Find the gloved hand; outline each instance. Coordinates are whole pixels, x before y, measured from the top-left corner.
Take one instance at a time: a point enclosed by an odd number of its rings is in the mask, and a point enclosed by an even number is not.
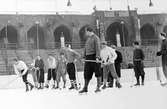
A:
[[[101,62],[100,58],[96,58],[96,62],[98,63],[102,63]]]
[[[161,52],[159,50],[156,54],[156,56],[161,56]]]

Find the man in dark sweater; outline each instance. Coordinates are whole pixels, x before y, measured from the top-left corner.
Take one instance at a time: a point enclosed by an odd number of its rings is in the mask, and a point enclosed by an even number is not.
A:
[[[88,37],[85,45],[84,54],[84,59],[86,60],[99,61],[100,57],[100,40],[98,36],[94,33],[92,28],[90,27],[86,27],[85,32],[86,34],[84,35]],[[79,93],[83,93],[88,92],[88,86],[89,82],[91,79],[94,72],[95,72],[95,75],[97,79],[97,87],[95,91],[95,92],[99,92],[100,90],[101,80],[100,65],[99,63],[93,62],[85,62],[84,69],[84,86],[82,90],[80,91],[79,92]]]
[[[135,75],[137,82],[135,85],[136,86],[140,85],[140,75],[142,80],[141,86],[142,85],[144,85],[145,74],[144,70],[144,66],[143,61],[145,57],[143,52],[139,45],[139,42],[135,41],[133,44],[134,48],[135,48],[133,52],[133,59],[134,69]]]

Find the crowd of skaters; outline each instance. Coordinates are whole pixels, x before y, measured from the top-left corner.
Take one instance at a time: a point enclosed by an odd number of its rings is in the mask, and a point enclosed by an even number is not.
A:
[[[55,56],[56,55],[48,55],[47,63],[44,64],[44,63],[43,59],[39,56],[35,59],[34,60],[29,68],[27,66],[22,60],[14,59],[14,67],[16,74],[18,74],[23,80],[26,86],[26,91],[32,90],[34,88],[41,89],[45,88],[49,88],[50,84],[49,84],[51,79],[53,79],[53,84],[52,89],[56,89],[60,88],[59,84],[60,84],[61,77],[63,81],[63,88],[66,88],[66,82],[67,80],[66,75],[67,73],[71,84],[72,85],[68,88],[70,89],[74,89],[78,90],[79,88],[76,79],[76,61],[79,60],[83,62],[84,64],[84,83],[83,87],[79,92],[79,93],[83,93],[88,92],[88,87],[89,83],[92,78],[92,77],[95,72],[95,76],[97,79],[97,86],[95,90],[95,92],[99,92],[102,90],[100,89],[105,89],[109,87],[113,87],[114,81],[115,79],[115,85],[117,88],[121,88],[122,86],[120,82],[121,74],[121,64],[123,59],[122,56],[121,52],[117,50],[115,45],[112,45],[108,46],[106,41],[104,40],[100,40],[98,36],[94,33],[94,30],[90,27],[86,27],[85,30],[85,36],[87,40],[86,41],[83,55],[81,56],[79,53],[72,49],[70,45],[61,48],[59,53]],[[139,42],[135,41],[134,40],[133,47],[134,45],[133,56],[133,62],[136,80],[136,84],[133,85],[137,86],[140,85],[144,85],[144,80],[145,76],[143,60],[144,60],[144,55],[143,51],[140,47],[140,46]],[[34,85],[31,84],[27,79],[28,71],[30,71],[33,77]],[[45,77],[44,73],[45,64],[48,64],[47,80],[45,83],[44,78]],[[141,84],[140,81],[140,76],[141,78]],[[159,54],[157,55],[160,55],[160,51]]]
[[[27,81],[27,77],[28,73],[32,74],[32,76],[34,84],[30,89],[31,91],[33,87],[34,88],[38,89],[49,88],[50,85],[51,87],[54,89],[59,89],[60,87],[59,85],[62,78],[63,82],[63,88],[66,88],[66,83],[67,79],[66,77],[67,73],[70,80],[71,86],[69,89],[78,89],[77,83],[76,80],[76,69],[75,65],[78,58],[79,59],[80,58],[80,54],[76,52],[77,51],[71,49],[70,45],[67,46],[69,47],[64,47],[60,49],[60,52],[55,55],[53,54],[49,54],[46,63],[44,63],[44,60],[38,55],[29,66],[24,62],[23,61],[18,59],[14,59],[14,67],[16,74],[17,74],[23,78],[23,77],[26,79],[22,81],[27,84],[25,81]],[[47,78],[45,82],[45,71],[46,65],[48,66],[47,69]],[[50,83],[51,78],[53,81],[53,85],[51,86]],[[29,91],[29,89],[26,84],[26,87],[26,91]],[[26,73],[22,73],[22,71],[26,72]],[[26,78],[23,76],[26,74]]]

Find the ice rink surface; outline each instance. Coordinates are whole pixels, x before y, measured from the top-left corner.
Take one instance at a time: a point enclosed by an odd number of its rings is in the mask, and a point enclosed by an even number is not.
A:
[[[119,89],[115,88],[109,88],[105,90],[103,90],[99,93],[94,93],[94,92],[96,85],[96,84],[94,76],[89,87],[89,91],[87,94],[81,95],[78,94],[78,91],[72,90],[73,91],[68,91],[69,83],[66,85],[68,86],[66,89],[58,90],[47,89],[39,90],[33,90],[29,92],[26,93],[24,88],[24,84],[22,83],[21,79],[16,79],[10,86],[6,86],[5,90],[6,79],[11,80],[12,80],[16,77],[13,76],[1,76],[0,79],[1,83],[0,84],[1,88],[0,91],[0,104],[1,109],[167,109],[167,87],[162,87],[159,82],[153,79],[152,80],[146,79],[149,80],[145,82],[145,86],[135,87],[131,88],[129,87],[133,84],[131,79],[127,82],[122,82],[123,88]],[[81,82],[81,84],[83,84],[82,73],[79,74],[79,75]],[[147,72],[152,72],[150,68]],[[2,88],[3,85],[4,88]]]

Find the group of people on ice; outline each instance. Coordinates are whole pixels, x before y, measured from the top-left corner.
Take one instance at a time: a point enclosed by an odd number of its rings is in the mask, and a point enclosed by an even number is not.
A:
[[[86,27],[85,30],[85,36],[87,40],[86,41],[83,56],[82,56],[70,47],[71,46],[61,48],[58,56],[50,55],[49,54],[47,62],[48,66],[47,80],[44,85],[44,76],[45,78],[44,71],[44,62],[39,55],[38,57],[37,55],[37,60],[36,58],[29,69],[26,64],[22,61],[17,59],[14,59],[14,69],[16,73],[17,74],[22,77],[24,83],[25,83],[26,87],[26,91],[32,90],[35,87],[39,89],[43,89],[44,87],[48,88],[50,86],[49,83],[52,77],[54,82],[52,88],[56,89],[59,88],[59,84],[62,77],[63,83],[63,88],[65,88],[67,79],[66,80],[66,75],[67,73],[71,84],[71,87],[68,89],[74,89],[78,90],[79,89],[77,85],[76,76],[76,61],[79,60],[83,62],[84,62],[84,83],[83,87],[79,92],[80,94],[88,92],[88,87],[89,83],[92,78],[92,77],[95,72],[95,76],[97,79],[97,85],[95,91],[100,93],[101,89],[105,89],[108,87],[113,87],[114,80],[115,78],[115,85],[117,88],[121,88],[122,86],[120,82],[121,73],[122,53],[117,50],[115,45],[108,46],[106,41],[104,40],[100,40],[98,36],[94,33],[94,30],[90,27]],[[141,48],[140,47],[139,42],[135,41],[133,44],[134,48],[133,55],[133,62],[136,80],[136,82],[135,86],[142,85],[144,85],[145,74],[144,70],[144,66],[143,62],[144,58],[144,54]],[[34,85],[27,81],[28,69],[31,70],[34,82]],[[167,48],[167,44],[162,47],[161,51],[156,54],[158,55],[164,55],[166,52]],[[140,76],[141,78],[141,83],[140,80]],[[167,68],[166,66],[164,69]]]
[[[71,83],[71,87],[68,89],[78,89],[76,81],[76,70],[75,64],[76,60],[80,58],[80,54],[75,51],[71,49],[70,45],[67,47],[65,47],[61,49],[58,55],[54,55],[50,54],[48,56],[47,63],[44,63],[43,59],[39,56],[37,56],[37,58],[33,60],[33,63],[28,67],[22,60],[14,59],[14,66],[15,72],[21,76],[23,78],[24,76],[24,80],[23,81],[26,85],[26,91],[29,91],[28,84],[26,83],[31,83],[27,81],[27,74],[30,73],[31,73],[33,78],[34,86],[31,85],[30,90],[32,90],[32,88],[43,89],[44,87],[49,88],[50,84],[49,84],[51,79],[53,79],[53,84],[52,88],[55,89],[61,88],[59,86],[59,84],[62,77],[63,83],[63,88],[66,88],[66,74],[68,73],[69,78]],[[47,79],[45,82],[45,76],[44,69],[46,68],[45,64],[46,65],[48,66]],[[26,73],[21,73],[24,71]]]

